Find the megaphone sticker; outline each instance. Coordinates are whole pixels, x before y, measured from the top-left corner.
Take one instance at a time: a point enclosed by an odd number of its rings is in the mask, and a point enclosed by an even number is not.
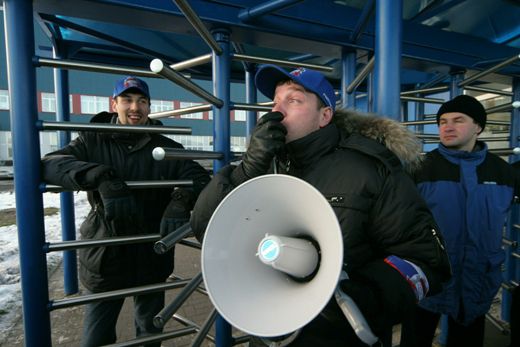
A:
[[[261,241],[260,246],[260,250],[259,254],[260,258],[264,263],[267,262],[271,262],[277,259],[280,253],[280,245],[275,240],[271,239],[265,239]]]

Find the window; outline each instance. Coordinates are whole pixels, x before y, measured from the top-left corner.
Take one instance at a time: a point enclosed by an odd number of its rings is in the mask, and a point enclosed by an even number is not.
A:
[[[234,117],[235,121],[246,121],[246,111],[244,110],[234,110]]]
[[[213,150],[212,141],[212,136],[202,136],[180,135],[170,135],[169,137],[182,144],[186,149],[193,150],[198,150],[211,151]]]
[[[42,112],[52,112],[52,113],[56,112],[56,98],[54,93],[48,93],[42,92],[41,95]],[[73,108],[72,95],[69,95],[69,112],[73,113],[72,112]]]
[[[11,132],[9,131],[0,131],[0,161],[8,160],[12,160],[13,153],[12,152],[12,141]]]
[[[40,132],[40,148],[42,155],[44,155],[48,153],[56,150],[59,148],[58,143],[58,132]]]
[[[246,150],[246,137],[231,137],[230,142],[231,151],[234,152],[245,152]]]
[[[198,112],[194,113],[181,115],[181,118],[190,119],[203,119],[203,113],[201,112]],[[181,109],[194,106],[202,105],[201,103],[185,102],[180,101],[180,107]]]
[[[0,90],[0,109],[5,110],[9,110],[9,95],[7,90]]]
[[[42,91],[41,96],[42,112],[56,112],[56,99],[54,93],[43,93]]]
[[[90,96],[86,95],[80,95],[81,105],[81,114],[96,114],[103,111],[109,111],[109,97]]]
[[[174,104],[172,101],[158,100],[151,100],[151,113],[155,113],[160,112],[172,110],[174,109]]]

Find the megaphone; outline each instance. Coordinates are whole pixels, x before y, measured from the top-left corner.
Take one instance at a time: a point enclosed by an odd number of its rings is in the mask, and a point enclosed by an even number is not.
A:
[[[288,175],[265,175],[249,180],[237,187],[222,200],[210,219],[202,245],[202,272],[209,298],[219,313],[231,324],[242,331],[256,336],[265,337],[279,336],[291,333],[307,324],[320,313],[334,293],[341,273],[343,258],[343,241],[340,227],[332,207],[318,190],[303,180]],[[304,282],[297,278],[308,278]]]

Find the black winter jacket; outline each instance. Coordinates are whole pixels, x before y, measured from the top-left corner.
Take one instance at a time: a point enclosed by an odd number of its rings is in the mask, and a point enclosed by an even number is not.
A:
[[[393,275],[383,260],[387,255],[395,255],[411,261],[420,266],[428,278],[431,294],[441,291],[441,283],[449,279],[451,272],[442,237],[437,231],[437,225],[411,178],[405,170],[417,167],[420,161],[420,144],[416,138],[397,122],[379,117],[361,116],[339,109],[334,116],[334,123],[286,145],[286,153],[279,156],[278,173],[286,173],[300,178],[310,183],[326,197],[335,211],[342,229],[344,242],[344,268],[351,279],[371,283],[382,296],[382,301],[395,307],[383,306],[391,318],[380,324],[387,325],[396,324],[402,317],[398,307],[402,303],[390,294],[385,294],[399,289],[386,281]],[[197,238],[202,241],[206,227],[213,212],[223,198],[238,185],[241,167],[230,166],[222,169],[202,192],[192,214],[191,224]],[[376,325],[367,309],[364,313],[375,330]],[[364,305],[362,297],[358,302],[362,309]],[[399,284],[406,286],[402,277]],[[383,315],[373,311],[374,316]]]
[[[46,155],[42,160],[42,174],[45,182],[60,185],[69,190],[87,190],[92,209],[80,227],[81,239],[96,239],[114,236],[124,236],[142,234],[158,234],[162,215],[171,198],[173,188],[135,189],[131,191],[137,203],[138,215],[129,217],[133,223],[126,223],[131,227],[116,229],[115,225],[105,220],[102,201],[96,189],[100,179],[92,174],[103,165],[112,168],[117,176],[126,181],[167,180],[193,179],[192,200],[186,208],[190,210],[198,194],[209,181],[209,176],[205,169],[192,160],[171,160],[155,161],[152,156],[152,150],[157,147],[183,148],[182,145],[162,135],[143,133],[139,134],[96,132],[83,132],[64,148]],[[80,268],[80,278],[85,287],[93,292],[112,290],[160,282],[164,281],[173,271],[173,250],[163,255],[155,254],[152,242],[120,246],[86,248],[79,250]],[[103,112],[93,117],[90,123],[116,123],[117,114]],[[150,120],[149,125],[161,125],[160,121]]]

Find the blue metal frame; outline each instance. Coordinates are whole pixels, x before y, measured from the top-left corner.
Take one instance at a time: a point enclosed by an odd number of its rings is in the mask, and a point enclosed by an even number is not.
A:
[[[379,114],[384,115],[399,121],[401,112],[400,96],[401,80],[400,71],[401,67],[402,13],[402,0],[389,1],[383,0],[376,0],[376,33],[374,79],[374,111]]]
[[[41,181],[40,172],[40,158],[39,133],[36,127],[37,116],[36,83],[35,69],[32,62],[34,54],[33,10],[31,0],[4,0],[4,20],[5,24],[8,68],[8,83],[11,96],[11,123],[13,146],[13,162],[19,249],[25,340],[25,346],[51,346],[50,317],[47,308],[48,300],[47,263],[43,249],[45,242],[43,199],[39,187]]]
[[[245,72],[246,78],[245,76],[246,98],[246,103],[251,104],[257,103],[257,92],[256,88],[254,84],[254,78],[256,70],[249,63]],[[246,138],[249,138],[257,122],[257,111],[246,111]]]
[[[296,3],[303,1],[304,0],[271,0],[251,8],[245,9],[241,11],[238,16],[244,22],[252,20],[257,17],[261,16],[270,12],[275,12],[279,10],[290,6]]]
[[[343,49],[342,56],[342,64],[341,95],[342,107],[347,108],[356,108],[355,90],[351,93],[347,93],[347,88],[350,83],[355,79],[356,73],[356,51],[351,49]]]
[[[214,152],[223,152],[224,158],[220,160],[214,160],[213,172],[216,173],[223,167],[229,163],[231,159],[230,142],[230,62],[231,58],[230,53],[230,42],[229,31],[225,29],[214,30],[213,33],[215,39],[223,51],[221,55],[213,54],[213,83],[215,96],[223,101],[223,105],[221,108],[213,107],[214,121]],[[215,321],[216,337],[216,347],[228,347],[232,346],[231,325],[218,313]]]
[[[513,224],[518,224],[520,221],[520,204],[515,204],[512,208],[508,222],[505,237],[509,240],[516,242],[516,247],[511,246],[506,246],[506,254],[504,280],[507,284],[513,281],[520,282],[520,266],[519,259],[512,255],[513,252],[520,253],[520,248],[518,245],[520,242],[520,230],[514,227]],[[513,148],[518,147],[520,144],[519,138],[520,134],[520,128],[518,120],[520,116],[520,109],[514,107],[511,113],[511,130],[510,147]],[[506,321],[510,321],[510,316],[511,298],[512,300],[511,292],[507,289],[502,289],[501,318]],[[513,78],[513,84],[512,88],[513,94],[512,100],[520,100],[520,78]]]
[[[447,66],[473,67],[517,53],[515,48],[491,43],[481,39],[418,24],[419,18],[431,15],[440,9],[430,8],[409,21],[401,21],[403,1],[376,0],[375,33],[363,28],[369,24],[374,7],[374,0],[367,1],[362,11],[354,9],[345,15],[331,12],[335,5],[329,2],[304,2],[308,11],[295,10],[300,0],[274,0],[258,5],[254,0],[213,2],[194,0],[189,3],[203,19],[219,29],[212,32],[222,50],[221,54],[213,54],[213,88],[215,96],[223,101],[222,107],[214,106],[214,151],[224,153],[224,158],[214,162],[214,173],[218,171],[232,159],[230,148],[230,86],[232,69],[230,47],[230,33],[240,38],[253,31],[275,35],[282,43],[265,51],[282,55],[285,48],[294,59],[320,59],[317,54],[333,47],[342,49],[341,64],[341,96],[344,106],[355,107],[355,93],[346,96],[345,87],[354,79],[356,67],[356,50],[376,51],[376,62],[374,71],[367,80],[367,109],[399,120],[401,112],[400,92],[401,84],[401,56],[414,57],[430,62],[437,62]],[[11,122],[13,138],[15,184],[24,318],[25,340],[27,346],[51,346],[46,260],[44,251],[45,239],[42,196],[39,187],[41,179],[39,172],[40,161],[36,92],[35,68],[32,61],[34,54],[33,13],[31,0],[4,0],[4,17],[8,47],[9,85],[11,96]],[[168,51],[143,47],[83,24],[92,20],[45,14],[40,14],[43,21],[57,26],[48,32],[61,33],[60,27],[74,29],[70,38],[57,37],[58,56],[80,46],[74,37],[92,35],[95,39],[83,45],[93,48],[110,48],[110,44],[102,47],[101,40],[126,48],[121,54],[140,53],[132,62],[142,62],[150,56],[169,58]],[[184,16],[171,2],[156,3],[162,8],[153,8],[150,1],[94,0],[88,3],[105,8],[121,6],[124,13],[147,13],[152,17],[167,14],[173,17]],[[56,69],[55,76],[58,121],[68,121],[70,114],[68,99],[68,72]],[[61,193],[63,240],[74,240],[74,213],[72,193]],[[70,294],[77,292],[76,254],[69,250],[64,256],[65,272],[65,293]],[[216,343],[218,347],[229,347],[232,343],[231,326],[220,316],[216,321]],[[253,82],[254,64],[246,64],[245,77],[248,103],[256,102],[257,97]],[[514,109],[511,123],[512,147],[517,145],[520,128],[515,120],[520,116],[520,110]],[[509,259],[506,265],[508,278],[519,280],[520,268],[514,259]],[[451,96],[459,95],[463,90],[457,86],[464,75],[457,73],[451,76]],[[256,111],[248,111],[246,129],[248,136],[256,125]],[[108,20],[103,26],[122,25],[118,30],[124,31],[128,16],[121,15],[116,25]],[[135,27],[136,34],[152,30],[155,23]],[[516,100],[520,99],[519,79],[515,77],[513,90]],[[61,132],[60,146],[70,142],[70,134]],[[179,27],[172,31],[184,33],[187,24],[179,20]],[[510,238],[519,242],[519,232],[510,230]],[[519,72],[518,63],[503,70]],[[447,79],[441,71],[433,84]],[[110,11],[100,14],[100,22],[111,16]],[[333,64],[336,58],[324,55],[328,64]],[[503,314],[509,303],[507,293],[503,303]],[[327,17],[327,24],[315,19]],[[172,23],[163,23],[171,30]],[[451,1],[449,6],[461,1]]]
[[[70,121],[69,88],[68,78],[69,74],[67,70],[59,69],[54,69],[54,80],[56,100],[56,121],[61,122],[65,122]],[[76,240],[74,200],[73,192],[60,192],[60,210],[62,233],[62,241]],[[74,294],[78,292],[78,283],[77,258],[75,250],[63,251],[64,288],[64,294],[69,295]],[[66,146],[71,140],[70,132],[66,131],[59,131],[59,144],[60,148]],[[55,43],[54,53],[53,54],[55,58],[59,58],[60,54],[58,53],[59,49]]]
[[[460,71],[453,71],[451,74],[449,90],[450,98],[451,99],[463,93],[463,88],[459,87],[459,82],[464,79],[464,73]],[[447,341],[448,333],[448,315],[442,314],[440,321],[440,333],[437,339],[441,345],[446,345]]]
[[[213,135],[215,152],[223,152],[224,158],[220,160],[215,160],[213,168],[214,173],[218,172],[222,167],[229,163],[231,159],[230,142],[230,51],[230,47],[229,32],[225,29],[213,31],[214,37],[224,52],[220,55],[213,54],[213,77],[214,95],[218,98],[223,101],[223,106],[219,108],[213,105],[214,130]]]

